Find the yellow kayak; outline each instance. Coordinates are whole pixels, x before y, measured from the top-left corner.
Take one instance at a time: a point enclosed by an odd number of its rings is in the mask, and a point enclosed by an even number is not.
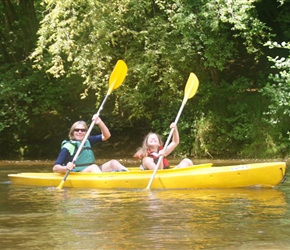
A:
[[[228,188],[258,187],[269,188],[277,186],[285,179],[286,169],[286,162],[268,162],[266,163],[258,163],[239,165],[213,167],[211,163],[191,166],[186,168],[162,170],[158,170],[152,183],[151,189],[173,189]],[[117,189],[115,188],[128,189],[141,189],[146,188],[154,170],[148,170],[144,171],[136,168],[128,172],[114,172],[92,173],[82,173],[70,172],[62,187],[79,188]],[[18,174],[9,174],[8,177],[13,184],[22,185],[29,185],[40,186],[57,187],[63,179],[64,174],[54,173],[20,173]]]

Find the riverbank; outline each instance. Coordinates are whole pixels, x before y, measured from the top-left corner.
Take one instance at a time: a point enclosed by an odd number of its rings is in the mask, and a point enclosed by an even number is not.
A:
[[[193,159],[194,164],[214,163],[213,164],[214,166],[229,165],[245,164],[250,163],[267,162],[282,161],[286,162],[287,165],[290,165],[290,160],[288,159],[233,159]],[[26,166],[33,166],[38,165],[53,166],[54,162],[54,160],[0,160],[0,167],[9,165],[12,166],[17,166],[21,165]],[[141,161],[134,159],[136,158],[124,158],[120,159],[116,159],[122,163],[122,164],[130,166],[139,166],[140,162]],[[169,158],[169,160],[172,165],[176,165],[181,159],[177,158]],[[105,159],[100,159],[96,160],[97,164],[101,164],[105,162],[111,160],[109,159],[103,158]]]

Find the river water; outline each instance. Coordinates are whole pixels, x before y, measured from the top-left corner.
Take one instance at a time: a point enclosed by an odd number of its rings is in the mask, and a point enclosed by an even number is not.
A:
[[[12,185],[6,174],[24,172],[46,172],[51,171],[52,162],[1,162],[0,167],[0,249],[20,249],[25,250],[42,249],[72,250],[115,249],[226,249],[232,250],[255,249],[290,249],[290,185],[288,180],[274,189],[186,190],[108,190],[86,189],[66,189],[58,190],[54,188]]]

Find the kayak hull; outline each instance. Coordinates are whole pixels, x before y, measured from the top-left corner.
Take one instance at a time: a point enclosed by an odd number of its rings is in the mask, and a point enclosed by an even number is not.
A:
[[[284,180],[286,172],[286,162],[269,162],[267,163],[259,163],[240,165],[225,166],[219,167],[212,167],[212,163],[191,166],[186,168],[178,169],[158,170],[152,183],[151,189],[182,189],[227,188],[259,187],[268,188],[277,186]],[[150,170],[143,171],[136,168],[128,172],[114,172],[92,173],[82,173],[70,172],[62,187],[76,188],[117,189],[115,188],[128,189],[135,189],[146,188],[154,171]],[[20,173],[18,174],[9,174],[8,176],[12,184],[40,186],[57,187],[63,179],[64,174],[54,173]]]

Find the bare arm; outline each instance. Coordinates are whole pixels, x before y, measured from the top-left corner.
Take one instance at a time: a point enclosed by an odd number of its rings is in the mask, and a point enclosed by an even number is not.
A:
[[[172,140],[167,147],[165,152],[162,151],[164,150],[160,150],[160,154],[162,154],[166,157],[167,156],[176,148],[179,143],[179,133],[177,127],[175,123],[171,123],[170,128],[170,129],[174,129],[173,134]]]
[[[101,131],[102,135],[102,140],[105,141],[111,137],[111,134],[109,130],[105,124],[101,119],[101,118],[96,116],[95,114],[92,119],[93,120],[95,120],[95,124],[98,125]]]
[[[157,164],[154,163],[154,159],[151,157],[144,157],[142,161],[142,164],[145,169],[153,170],[155,169]],[[163,162],[162,160],[158,168],[159,169],[163,169]]]
[[[60,173],[64,173],[68,170],[70,170],[71,171],[75,166],[76,165],[71,162],[68,162],[66,166],[63,166],[59,164],[54,165],[53,168],[53,172]]]

